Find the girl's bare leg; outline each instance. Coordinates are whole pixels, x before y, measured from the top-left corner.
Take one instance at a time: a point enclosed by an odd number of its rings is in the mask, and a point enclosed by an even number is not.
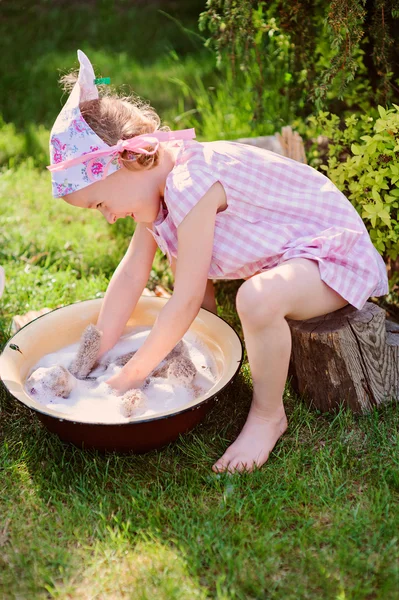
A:
[[[237,310],[242,323],[246,347],[253,380],[253,398],[247,420],[239,436],[213,467],[214,472],[252,470],[255,465],[259,467],[266,462],[270,453],[278,440],[288,427],[283,402],[283,394],[288,371],[291,348],[291,333],[285,317],[296,320],[304,320],[332,312],[345,306],[349,303],[321,280],[317,261],[298,258],[293,259],[265,272],[255,275],[242,285],[237,294]]]
[[[204,308],[214,313],[215,314],[217,314],[217,308],[216,304],[214,286],[212,280],[208,280],[204,297],[202,304],[202,308]]]

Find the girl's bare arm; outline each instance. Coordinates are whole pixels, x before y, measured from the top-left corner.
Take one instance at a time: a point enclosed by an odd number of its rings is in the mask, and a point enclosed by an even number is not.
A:
[[[140,387],[143,381],[184,335],[197,315],[204,297],[212,255],[214,231],[217,209],[225,197],[222,185],[217,181],[185,218],[178,228],[178,257],[176,267],[176,275],[173,296],[162,309],[147,339],[134,356],[126,365],[119,374],[109,380],[110,385],[122,392],[131,387]]]
[[[102,305],[97,324],[98,329],[102,332],[102,337],[99,356],[111,349],[118,340],[132,312],[148,281],[157,245],[147,227],[151,228],[151,224],[138,223],[130,244],[122,260],[115,271],[108,286]]]

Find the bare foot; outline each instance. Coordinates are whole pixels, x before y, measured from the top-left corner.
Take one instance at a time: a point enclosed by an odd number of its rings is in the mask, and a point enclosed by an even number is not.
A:
[[[286,430],[288,425],[286,416],[283,406],[278,412],[271,416],[266,416],[259,411],[251,406],[246,423],[238,437],[221,458],[213,465],[212,469],[216,472],[252,471],[254,466],[261,467],[267,460],[276,443]]]

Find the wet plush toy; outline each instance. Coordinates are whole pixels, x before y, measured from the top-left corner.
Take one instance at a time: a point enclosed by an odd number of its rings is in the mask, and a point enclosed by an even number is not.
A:
[[[182,355],[176,357],[169,363],[167,371],[167,378],[177,383],[188,386],[192,383],[197,373],[195,366],[189,357]]]
[[[62,366],[54,366],[47,368],[40,368],[33,372],[27,381],[27,388],[32,395],[38,394],[51,395],[68,398],[72,390],[76,384],[76,379],[85,379],[92,369],[96,361],[101,341],[101,333],[96,326],[90,324],[84,331],[82,336],[76,357],[69,367],[68,370]]]
[[[76,357],[69,367],[69,371],[78,379],[86,379],[96,362],[100,346],[102,332],[95,326],[91,324],[84,330],[80,343]]]
[[[136,408],[139,404],[146,400],[146,397],[143,391],[139,389],[131,389],[126,392],[123,396],[121,402],[121,412],[125,417],[129,417],[133,416]]]
[[[183,341],[180,341],[172,350],[155,370],[151,373],[150,377],[159,377],[170,378],[181,384],[186,385],[191,384],[195,377],[197,372],[194,364],[189,357],[186,346]]]
[[[27,382],[27,389],[31,394],[44,393],[67,398],[76,384],[77,379],[83,380],[87,378],[94,367],[99,366],[105,370],[113,364],[121,367],[125,366],[135,353],[135,351],[124,354],[111,361],[106,357],[97,365],[97,358],[101,341],[101,333],[96,326],[90,324],[83,332],[76,356],[68,370],[61,366],[55,366],[48,368],[39,368],[31,375]],[[167,378],[178,384],[190,386],[193,382],[197,372],[195,366],[189,357],[184,341],[180,341],[146,380],[147,385],[153,377],[162,377]],[[121,398],[121,411],[124,416],[129,417],[133,415],[137,406],[146,400],[145,392],[140,389],[130,389]]]
[[[76,383],[75,377],[66,369],[62,366],[51,366],[53,367],[46,368],[42,367],[33,372],[27,381],[27,388],[30,394],[34,395],[38,394],[43,395],[53,395],[64,398],[68,398]]]

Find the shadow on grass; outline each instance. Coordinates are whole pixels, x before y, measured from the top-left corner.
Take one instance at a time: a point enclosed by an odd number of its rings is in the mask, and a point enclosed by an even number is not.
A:
[[[2,415],[2,470],[7,478],[3,509],[12,521],[10,532],[16,545],[25,548],[25,558],[12,556],[16,578],[11,584],[16,592],[36,594],[42,589],[44,579],[34,582],[33,572],[42,570],[46,571],[49,590],[67,593],[70,588],[75,595],[81,587],[111,585],[114,594],[121,561],[127,567],[127,559],[138,563],[121,574],[123,587],[134,584],[149,593],[153,584],[160,593],[164,588],[165,598],[198,597],[188,592],[207,596],[199,583],[201,559],[199,546],[195,547],[195,540],[204,533],[209,537],[207,545],[209,551],[213,535],[222,540],[225,523],[211,521],[213,531],[206,531],[210,513],[208,490],[215,488],[218,497],[225,484],[213,479],[210,467],[222,450],[225,435],[233,436],[239,425],[237,417],[241,405],[245,408],[248,404],[247,386],[240,377],[239,382],[226,393],[203,424],[163,449],[143,455],[124,455],[86,451],[64,444],[54,435],[47,432],[33,413],[3,392],[1,399]],[[145,581],[156,567],[170,574],[166,578],[159,572],[157,585],[154,571],[151,583]],[[81,552],[74,552],[79,539],[79,547],[85,547],[85,559],[82,565]],[[18,571],[23,568],[25,583],[16,583]],[[110,552],[119,558],[104,567]],[[62,564],[62,576],[57,584],[57,568]],[[205,586],[214,587],[211,578]],[[182,595],[182,584],[188,594]]]
[[[398,405],[386,406],[363,418],[344,410],[325,416],[309,409],[286,387],[285,398],[290,427],[275,448],[266,466],[249,475],[215,475],[210,467],[235,438],[244,423],[252,397],[248,364],[244,362],[241,372],[200,425],[161,450],[142,455],[102,454],[65,445],[54,435],[48,432],[33,413],[0,390],[2,432],[0,457],[2,494],[0,504],[7,521],[0,538],[5,569],[4,588],[21,597],[82,598],[129,598],[133,588],[142,598],[246,598],[250,597],[332,599],[347,592],[348,597],[393,599],[399,581],[395,569],[399,549],[395,536],[399,520],[394,500],[399,490],[398,447]],[[238,330],[234,300],[240,281],[217,284],[218,303],[223,303],[223,316]],[[366,568],[378,556],[373,568]]]
[[[48,590],[51,597],[94,597],[83,593],[97,593],[100,598],[126,597],[129,586],[136,585],[147,599],[153,589],[161,598],[222,597],[221,590],[231,598],[260,597],[266,588],[280,597],[296,599],[306,593],[308,598],[335,598],[339,588],[339,577],[331,575],[335,560],[351,585],[368,589],[370,579],[381,580],[381,570],[388,574],[397,546],[382,551],[380,569],[373,575],[363,569],[367,556],[388,545],[393,533],[380,521],[398,522],[385,512],[390,490],[398,492],[398,476],[392,458],[394,432],[392,426],[398,407],[385,408],[385,426],[380,419],[382,412],[358,419],[342,411],[338,415],[318,416],[288,394],[287,403],[292,430],[279,442],[266,467],[251,474],[229,476],[212,474],[211,465],[242,427],[250,400],[250,389],[242,374],[200,425],[163,449],[143,455],[102,454],[67,446],[45,430],[35,416],[9,398],[2,398],[3,437],[2,442],[3,512],[11,520],[8,529],[12,544],[2,549],[14,571],[9,582],[14,592],[36,594]],[[394,598],[395,575],[381,597]],[[321,565],[327,561],[329,568],[323,575]],[[380,533],[370,542],[370,532]],[[356,506],[357,519],[352,518]]]

